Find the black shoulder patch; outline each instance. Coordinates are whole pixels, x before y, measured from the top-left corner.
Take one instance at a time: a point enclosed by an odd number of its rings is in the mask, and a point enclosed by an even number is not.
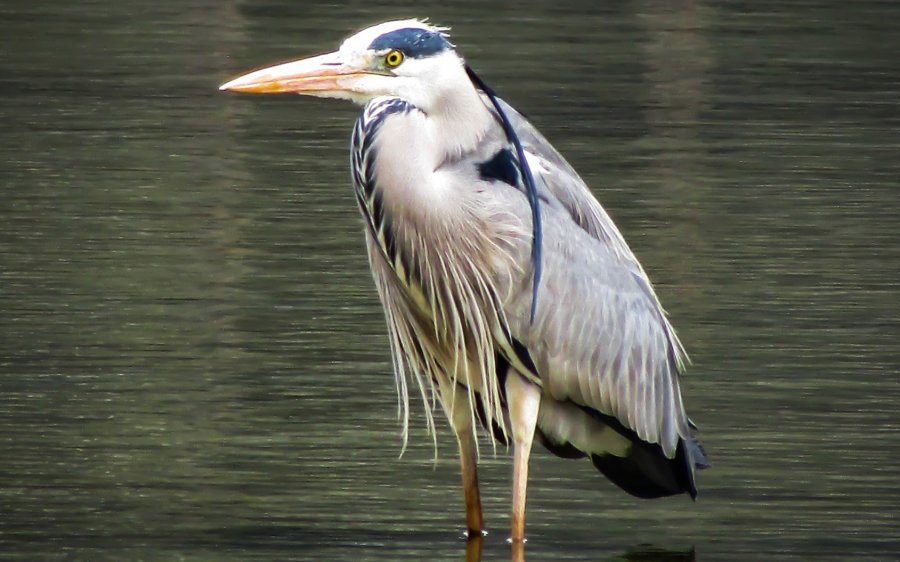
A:
[[[538,371],[526,346],[518,340],[513,338],[512,343],[513,350],[518,359],[527,370],[534,376],[539,376]]]
[[[369,49],[378,51],[390,49],[398,49],[408,57],[417,58],[427,57],[452,48],[450,42],[439,32],[418,28],[404,28],[385,33],[378,37],[369,45]]]
[[[501,181],[513,186],[517,186],[519,179],[519,172],[517,164],[511,150],[506,148],[500,150],[489,160],[482,163],[478,164],[478,169],[481,179],[487,181]]]

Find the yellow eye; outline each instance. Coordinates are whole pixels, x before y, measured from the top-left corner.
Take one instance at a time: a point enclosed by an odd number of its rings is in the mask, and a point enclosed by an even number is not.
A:
[[[385,55],[384,61],[385,65],[389,68],[394,68],[400,65],[404,61],[404,56],[402,52],[398,50],[392,50]]]

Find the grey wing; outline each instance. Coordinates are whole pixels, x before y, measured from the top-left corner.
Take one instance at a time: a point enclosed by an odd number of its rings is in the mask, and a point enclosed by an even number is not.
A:
[[[541,196],[552,204],[544,206],[543,277],[538,295],[538,306],[534,322],[530,321],[531,292],[527,282],[528,271],[517,283],[513,279],[504,308],[511,336],[527,348],[545,393],[558,401],[568,400],[614,417],[648,443],[658,443],[668,458],[673,458],[680,438],[689,439],[690,432],[678,384],[678,374],[682,367],[683,351],[646,275],[612,221],[577,174],[562,157],[519,113],[504,103],[504,108],[520,137]],[[530,247],[520,247],[519,263],[528,263]]]
[[[571,166],[526,118],[500,98],[499,102],[519,137],[524,149],[539,191],[549,195],[553,203],[558,203],[565,208],[574,222],[593,237],[604,243],[628,265],[643,274],[643,270],[615,225],[609,216],[593,195],[583,180]]]

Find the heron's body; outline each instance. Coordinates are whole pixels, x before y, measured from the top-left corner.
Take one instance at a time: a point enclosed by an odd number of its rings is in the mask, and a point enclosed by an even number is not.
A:
[[[633,495],[651,498],[686,492],[695,497],[694,467],[705,465],[704,455],[693,437],[677,385],[683,351],[643,270],[604,210],[572,168],[519,113],[475,86],[462,60],[439,29],[414,21],[382,23],[349,39],[338,53],[341,63],[315,59],[322,69],[315,74],[284,65],[238,78],[224,88],[251,91],[289,91],[355,99],[367,103],[351,137],[353,182],[365,223],[369,259],[386,317],[404,416],[408,415],[409,380],[415,381],[426,401],[433,392],[445,410],[459,441],[469,531],[483,530],[477,482],[475,428],[480,422],[495,439],[514,444],[513,539],[523,538],[528,457],[535,437],[556,455],[587,458],[612,481]],[[328,68],[357,58],[372,66],[372,75],[344,85],[339,77],[319,88],[323,75],[348,75]],[[527,171],[539,200],[540,228],[532,220],[536,208],[528,197]],[[523,148],[520,153],[502,123],[504,114]],[[537,277],[535,255],[540,256],[544,275]],[[398,65],[387,64],[396,51],[400,53]],[[384,80],[387,71],[397,82]]]

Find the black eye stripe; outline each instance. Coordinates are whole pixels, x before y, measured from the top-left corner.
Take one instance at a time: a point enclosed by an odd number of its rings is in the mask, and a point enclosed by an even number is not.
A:
[[[452,46],[440,32],[417,28],[405,28],[385,33],[378,37],[369,45],[369,49],[379,51],[390,49],[399,51],[407,56],[412,58],[427,57],[452,48]]]

